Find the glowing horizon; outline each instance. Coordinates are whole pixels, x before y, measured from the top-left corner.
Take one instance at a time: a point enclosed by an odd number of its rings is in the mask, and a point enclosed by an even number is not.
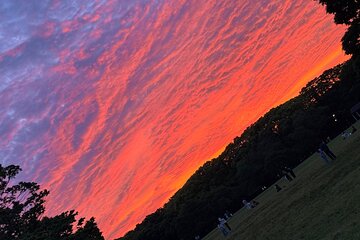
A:
[[[0,68],[2,75],[0,86],[1,107],[0,114],[0,153],[2,164],[19,164],[23,169],[22,178],[36,181],[51,192],[47,200],[47,214],[52,215],[75,208],[82,217],[94,216],[106,239],[120,237],[165,203],[202,164],[214,157],[249,125],[269,110],[295,96],[306,83],[327,69],[347,59],[342,50],[340,41],[345,29],[332,23],[332,17],[315,1],[229,1],[162,0],[86,1],[30,1],[25,2],[9,1],[0,2]]]

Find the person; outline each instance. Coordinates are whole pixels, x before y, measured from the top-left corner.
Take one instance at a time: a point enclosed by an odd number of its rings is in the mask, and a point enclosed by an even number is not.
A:
[[[352,128],[351,133],[354,134],[357,130],[355,127],[355,126],[352,125]]]
[[[259,202],[253,200],[249,202],[248,202],[245,200],[242,201],[242,202],[245,207],[249,209],[255,208],[259,203]]]
[[[291,182],[293,179],[290,175],[288,175],[286,171],[283,170],[282,173],[284,177],[287,181]]]
[[[198,234],[196,237],[195,235],[195,240],[200,240],[200,236]]]
[[[245,200],[242,200],[242,202],[244,206],[245,207],[249,209],[253,208],[253,207],[250,203]]]
[[[349,133],[344,131],[342,134],[343,141],[344,140],[345,140],[351,136],[351,132]]]
[[[330,164],[330,162],[327,157],[324,151],[320,148],[317,150],[319,152],[320,156],[325,162],[326,164]]]
[[[283,167],[280,167],[278,171],[278,175],[277,173],[278,178],[281,178],[282,177],[288,181],[291,182],[293,179],[287,172]]]
[[[250,203],[253,207],[255,207],[260,203],[254,200],[251,200]]]
[[[336,158],[336,156],[330,149],[323,140],[320,145],[320,148],[322,152],[323,152],[329,157],[333,160],[337,159]]]
[[[227,236],[230,232],[224,225],[224,224],[219,223],[217,226],[219,230],[223,233],[224,236]]]
[[[232,230],[228,223],[227,222],[224,218],[219,217],[218,219],[220,224],[222,224],[226,226],[229,231],[231,231]]]
[[[227,209],[226,211],[224,214],[224,216],[226,220],[231,219],[229,218],[233,216]]]
[[[292,178],[296,178],[296,176],[293,170],[290,168],[286,166],[285,165],[284,170],[292,176]]]
[[[281,191],[283,189],[277,184],[275,184],[275,188],[277,192]]]

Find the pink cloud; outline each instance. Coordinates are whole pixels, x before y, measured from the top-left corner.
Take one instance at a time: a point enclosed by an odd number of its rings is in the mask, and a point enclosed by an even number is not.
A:
[[[130,1],[72,2],[35,6],[48,14],[31,14],[32,4],[24,5],[17,12],[14,7],[7,11],[13,13],[2,21],[8,27],[15,22],[24,36],[0,49],[0,67],[6,67],[4,82],[0,84],[1,105],[0,122],[6,127],[0,131],[7,135],[0,141],[2,162],[22,164],[24,171],[23,177],[36,180],[51,191],[47,204],[49,215],[75,208],[84,216],[95,216],[107,239],[119,237],[138,223],[147,215],[163,205],[185,182],[197,168],[216,154],[266,111],[296,95],[306,83],[324,70],[347,59],[341,50],[340,40],[344,30],[341,26],[335,26],[322,7],[312,1],[284,1],[280,3],[267,1],[175,1],[169,2],[149,1],[145,3]],[[13,32],[6,33],[0,25],[0,32],[12,36]]]

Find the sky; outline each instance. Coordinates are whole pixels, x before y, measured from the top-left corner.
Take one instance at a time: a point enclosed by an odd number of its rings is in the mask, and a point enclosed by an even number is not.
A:
[[[305,84],[323,71],[347,59],[342,50],[340,41],[345,27],[333,25],[332,16],[325,14],[324,8],[311,0],[107,0],[2,0],[0,6],[0,162],[4,165],[17,164],[23,168],[20,179],[35,181],[51,191],[46,204],[48,216],[70,209],[78,210],[80,216],[94,216],[107,239],[121,236],[166,202],[204,162],[215,157],[237,136],[247,127],[270,109],[296,95]]]

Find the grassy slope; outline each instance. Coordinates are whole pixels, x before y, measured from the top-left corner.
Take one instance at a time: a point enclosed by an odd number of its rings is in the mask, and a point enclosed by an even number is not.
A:
[[[255,199],[261,203],[256,209],[241,209],[228,221],[234,232],[226,239],[256,240],[299,240],[303,239],[310,240],[347,240],[360,239],[360,121],[355,125],[359,130],[347,140],[337,137],[328,145],[338,157],[330,166],[325,165],[317,153],[313,155],[296,168],[295,172],[298,177],[290,183],[281,180],[277,183],[284,189],[277,194],[274,187],[269,188]],[[203,239],[208,240],[225,239],[216,228]]]

